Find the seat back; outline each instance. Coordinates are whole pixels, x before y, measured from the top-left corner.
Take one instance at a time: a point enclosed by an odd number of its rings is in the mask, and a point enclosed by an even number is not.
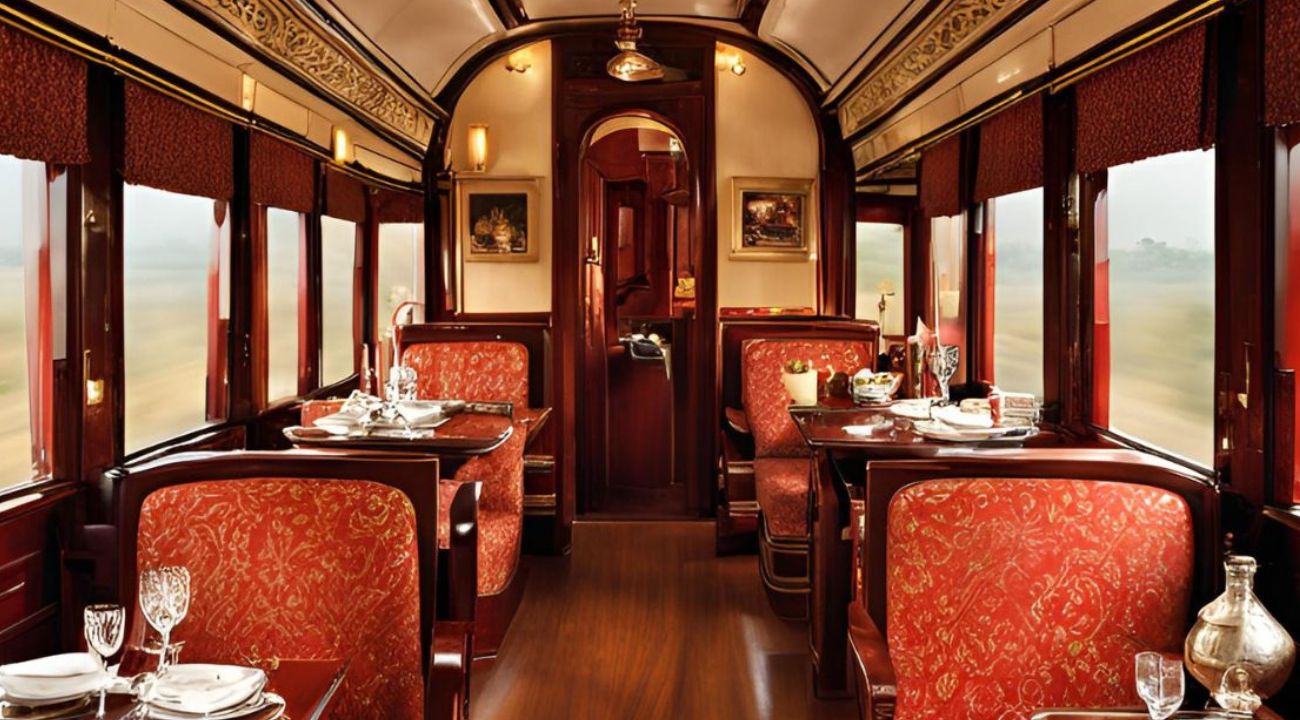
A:
[[[423,718],[437,601],[438,490],[439,460],[435,457],[392,454],[353,455],[319,451],[186,453],[108,471],[104,479],[113,489],[118,541],[118,602],[135,609],[138,568],[180,563],[190,567],[194,589],[189,617],[177,628],[176,638],[188,640],[183,659],[235,662],[276,657],[333,657],[351,662],[340,699],[340,716],[372,718]],[[132,636],[143,637],[143,624],[136,617]]]
[[[817,370],[828,368],[851,375],[864,368],[875,367],[875,341],[813,338],[799,339],[752,339],[743,343],[741,365],[742,399],[754,440],[756,457],[793,457],[807,455],[807,447],[789,414],[791,398],[782,381],[784,366],[791,359],[810,360]]]
[[[528,350],[523,344],[504,341],[464,341],[460,342],[426,342],[409,345],[403,351],[403,364],[416,369],[418,380],[417,395],[423,399],[454,399],[475,402],[510,402],[520,408],[528,408]]]
[[[897,717],[950,717],[991,718],[1026,716],[1041,707],[1117,707],[1140,704],[1134,688],[1133,656],[1144,650],[1178,652],[1194,608],[1213,586],[1213,538],[1218,522],[1214,488],[1174,466],[1133,453],[1104,451],[1021,451],[991,456],[947,460],[871,463],[868,468],[868,608],[884,630],[898,682]]]
[[[140,568],[179,564],[191,570],[192,598],[187,619],[176,628],[174,638],[183,642],[186,662],[243,662],[280,657],[317,659],[344,658],[350,665],[337,699],[337,715],[354,718],[421,718],[424,711],[420,632],[419,550],[414,506],[400,490],[368,481],[289,478],[262,478],[198,482],[164,488],[147,496],[141,511],[137,563]]]

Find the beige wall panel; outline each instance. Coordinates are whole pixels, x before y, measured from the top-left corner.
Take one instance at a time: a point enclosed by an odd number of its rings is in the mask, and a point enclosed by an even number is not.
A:
[[[540,203],[536,239],[539,243],[539,261],[531,263],[474,262],[460,264],[462,307],[465,312],[484,313],[549,311],[551,307],[552,269],[552,132],[551,51],[548,41],[531,47],[533,66],[527,73],[507,72],[502,61],[486,65],[469,84],[455,109],[449,137],[453,168],[459,172],[467,169],[467,128],[469,124],[487,123],[489,150],[487,170],[481,174],[465,174],[466,178],[495,177],[538,177]]]
[[[1054,62],[1059,65],[1077,56],[1090,48],[1173,3],[1174,0],[1145,0],[1141,3],[1130,0],[1095,0],[1059,22],[1054,26]]]
[[[1052,65],[1052,39],[1050,30],[1045,30],[987,67],[977,72],[961,84],[962,112],[968,112],[1028,80],[1049,72]]]
[[[725,71],[717,74],[716,126],[718,233],[718,303],[722,307],[817,306],[816,261],[784,262],[733,261],[730,257],[733,218],[732,177],[818,178],[819,165],[818,127],[801,94],[783,75],[757,57],[746,56],[747,72],[741,77]]]
[[[110,42],[189,81],[228,102],[238,105],[241,99],[242,85],[242,74],[240,70],[227,64],[125,4],[119,4],[112,18],[108,35]]]
[[[34,4],[50,11],[92,32],[102,36],[107,35],[114,6],[116,0],[34,0]]]
[[[418,182],[421,178],[421,171],[417,168],[413,168],[393,158],[361,145],[353,145],[356,163],[389,177],[408,182]]]
[[[308,120],[308,130],[306,136],[310,142],[324,149],[330,149],[332,142],[332,133],[333,123],[326,118],[315,112],[309,111]]]
[[[960,88],[954,88],[920,109],[915,115],[919,120],[918,124],[921,134],[934,132],[959,116],[963,111]]]
[[[257,115],[280,125],[298,135],[307,136],[309,129],[309,119],[310,113],[308,109],[266,86],[259,83],[256,91],[253,110]]]

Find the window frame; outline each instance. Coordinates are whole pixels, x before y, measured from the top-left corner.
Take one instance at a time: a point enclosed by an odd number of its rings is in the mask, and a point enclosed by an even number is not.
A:
[[[903,336],[889,336],[881,335],[882,341],[905,342],[908,333],[907,320],[912,317],[913,305],[912,279],[914,223],[918,214],[915,197],[860,192],[855,194],[854,234],[847,243],[846,270],[844,280],[846,302],[845,317],[857,318],[857,259],[856,225],[860,223],[875,223],[900,225],[903,229],[902,245],[903,265],[902,271],[903,285],[898,290],[897,299],[903,303]]]

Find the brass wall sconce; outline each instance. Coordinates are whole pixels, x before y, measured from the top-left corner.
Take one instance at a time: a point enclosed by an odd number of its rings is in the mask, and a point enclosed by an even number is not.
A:
[[[468,162],[470,171],[480,173],[486,171],[488,154],[488,126],[484,124],[470,124],[468,128],[467,136],[468,150]]]

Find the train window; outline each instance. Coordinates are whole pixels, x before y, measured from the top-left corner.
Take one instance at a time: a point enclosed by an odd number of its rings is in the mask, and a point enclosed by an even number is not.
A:
[[[938,316],[937,329],[940,342],[945,345],[956,345],[960,350],[960,367],[952,378],[952,382],[964,382],[967,364],[966,321],[966,258],[965,253],[966,237],[966,225],[964,215],[932,218],[933,285]]]
[[[1212,465],[1214,428],[1215,299],[1214,150],[1196,150],[1162,156],[1108,169],[1106,187],[1097,200],[1095,242],[1094,421],[1117,432],[1207,466]]]
[[[174,193],[143,186],[125,185],[123,199],[123,281],[125,400],[125,450],[130,453],[200,427],[213,417],[220,407],[209,407],[209,359],[215,355],[224,364],[222,346],[211,347],[209,328],[221,318],[228,318],[228,295],[221,291],[223,271],[228,271],[229,229],[225,203],[207,198]]]
[[[303,216],[295,212],[268,207],[266,241],[267,351],[268,359],[267,396],[270,401],[298,395],[300,266],[302,251]]]
[[[322,380],[326,385],[343,379],[355,372],[355,349],[357,344],[354,329],[354,284],[357,274],[355,269],[357,240],[357,223],[324,216],[322,220]]]
[[[995,259],[992,288],[993,314],[993,379],[998,386],[1008,391],[1030,392],[1043,397],[1043,218],[1043,191],[1039,188],[994,198],[989,201],[986,221],[988,246]]]
[[[41,210],[45,189],[45,168],[43,164],[0,155],[0,341],[0,404],[5,410],[0,416],[0,487],[21,483],[48,472],[48,461],[40,442],[34,443],[34,429],[39,428],[45,418],[39,392],[31,392],[40,381],[32,372],[34,358],[39,356],[39,332],[34,321],[40,316],[35,280],[41,270],[37,258],[45,233]]]
[[[900,336],[905,334],[903,311],[904,273],[904,227],[896,223],[858,222],[856,226],[856,294],[855,313],[857,318],[878,321],[883,336]]]
[[[376,312],[377,335],[383,342],[380,348],[381,358],[381,368],[391,363],[391,351],[387,344],[391,341],[391,322],[394,311],[403,301],[418,300],[423,296],[421,279],[423,275],[423,223],[386,223],[379,226],[378,275]],[[416,307],[413,321],[418,322],[423,318],[420,309]]]

